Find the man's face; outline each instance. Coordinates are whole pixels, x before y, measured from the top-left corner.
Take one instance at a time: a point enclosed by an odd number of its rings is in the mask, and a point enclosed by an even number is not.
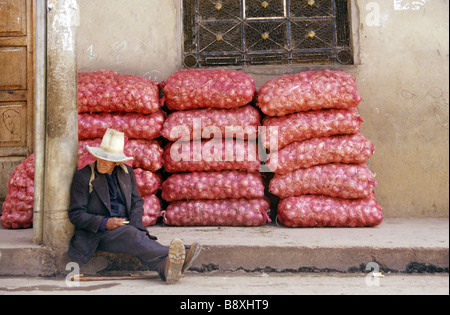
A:
[[[119,163],[107,161],[97,158],[97,168],[100,174],[109,174],[111,175],[116,165],[119,164]]]

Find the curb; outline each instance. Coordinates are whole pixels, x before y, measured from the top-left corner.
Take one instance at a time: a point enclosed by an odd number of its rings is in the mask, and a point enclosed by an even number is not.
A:
[[[208,227],[178,228],[156,226],[149,229],[152,234],[158,236],[161,244],[168,245],[172,239],[180,237],[187,244],[197,241],[203,245],[203,250],[192,266],[191,271],[202,272],[243,270],[249,272],[337,272],[344,273],[367,272],[374,268],[386,273],[449,273],[448,218],[443,219],[388,219],[379,228],[351,229],[290,229],[272,225],[256,228]],[[39,276],[46,277],[67,275],[71,270],[67,264],[74,261],[67,254],[66,250],[58,251],[42,246],[34,245],[27,241],[33,230],[9,231],[0,229],[0,276]],[[98,252],[88,264],[79,264],[81,273],[88,275],[101,275],[117,272],[146,271],[136,258],[123,254],[114,254]]]

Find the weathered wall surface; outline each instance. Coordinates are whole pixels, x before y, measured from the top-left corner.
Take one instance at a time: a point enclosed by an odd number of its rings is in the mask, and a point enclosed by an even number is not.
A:
[[[376,190],[377,199],[383,207],[387,217],[447,217],[449,213],[449,6],[449,0],[379,0],[375,1],[359,0],[353,2],[352,11],[355,42],[358,64],[350,67],[333,67],[354,74],[363,100],[359,108],[361,115],[365,120],[362,133],[376,145],[377,150],[370,162],[371,169],[376,175],[379,185]],[[78,30],[78,71],[93,71],[106,68],[123,73],[150,76],[163,81],[172,73],[181,68],[182,58],[181,0],[117,0],[113,1],[97,0],[78,0],[80,7],[80,26]],[[281,74],[311,69],[307,68],[245,68],[241,70],[252,74],[259,85]]]
[[[182,32],[180,20],[181,5],[179,0],[116,0],[112,1],[100,0],[79,0],[80,18],[78,41],[78,57],[79,71],[83,72],[94,71],[101,69],[109,69],[117,72],[152,77],[158,80],[163,80],[181,67],[181,39]]]
[[[360,13],[360,53],[361,63],[356,74],[360,91],[364,100],[361,105],[360,111],[365,120],[362,132],[376,144],[377,151],[371,162],[371,169],[377,176],[378,183],[377,196],[389,216],[448,216],[449,209],[449,39],[448,0],[430,0],[426,1],[358,1]]]

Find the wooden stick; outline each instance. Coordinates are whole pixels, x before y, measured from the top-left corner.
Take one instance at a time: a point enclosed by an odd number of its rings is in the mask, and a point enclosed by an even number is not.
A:
[[[159,279],[159,275],[143,276],[105,276],[97,277],[93,276],[91,277],[87,277],[83,275],[75,275],[70,278],[71,281],[91,282],[102,281],[114,281],[135,280],[142,280],[155,279]]]

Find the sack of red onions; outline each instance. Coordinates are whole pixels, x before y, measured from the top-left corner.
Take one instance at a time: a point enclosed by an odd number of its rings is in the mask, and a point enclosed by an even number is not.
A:
[[[333,197],[353,199],[365,198],[371,195],[377,183],[373,175],[366,164],[328,164],[324,165],[319,165],[304,169],[300,169],[284,175],[276,174],[270,182],[269,189],[271,193],[282,198],[311,194],[316,195],[323,195]]]
[[[252,173],[233,171],[225,171],[221,172],[200,172],[176,174],[172,175],[162,183],[162,198],[167,201],[186,200],[196,200],[203,199],[212,200],[233,198],[235,199],[244,198],[251,199],[264,197],[264,186],[261,173]]]
[[[141,196],[151,195],[157,192],[161,187],[162,182],[162,178],[160,174],[152,172],[139,168],[135,168],[134,171],[138,190]]]
[[[141,168],[153,172],[155,172],[161,169],[163,165],[163,158],[162,158],[164,150],[160,145],[158,141],[136,140],[131,139],[126,142],[124,151],[125,155],[130,156],[135,158],[131,163],[126,163],[135,168]]]
[[[375,150],[374,145],[361,134],[359,133],[354,135],[348,135],[317,138],[310,139],[300,142],[295,142],[290,144],[278,151],[271,154],[269,159],[266,164],[272,172],[283,175],[301,168],[308,168],[314,165],[335,163],[354,164],[366,163],[373,154]]]
[[[8,184],[8,192],[2,207],[2,215],[0,218],[1,224],[7,229],[22,229],[31,228],[33,224],[34,189],[34,159],[35,155],[32,154],[17,166],[11,175]]]
[[[256,86],[252,77],[244,73],[230,70],[219,69],[217,70],[209,70],[187,69],[175,73],[167,79],[164,91],[166,98],[166,105],[171,110],[183,110],[201,108],[222,108],[227,109],[234,108],[246,105],[252,101],[256,91]]]
[[[127,138],[136,139],[152,140],[159,137],[165,120],[166,114],[161,110],[159,110],[152,114],[146,115],[134,113],[82,113],[78,115],[78,119],[79,139],[89,139],[102,138],[108,128],[123,132]]]
[[[270,203],[264,198],[256,198],[254,199],[237,199],[215,200],[176,201],[171,203],[163,214],[164,217],[163,222],[168,225],[181,226],[261,226],[265,224],[270,220],[267,213],[270,209]]]
[[[278,220],[284,225],[290,227],[373,227],[381,224],[383,217],[383,212],[381,207],[376,200],[373,193],[365,199],[348,199],[334,198],[323,196],[307,195],[287,198],[281,201],[278,206]]]
[[[164,123],[161,135],[167,139],[173,142],[180,140],[184,141],[206,139],[210,139],[214,137],[228,138],[247,139],[253,140],[257,138],[258,126],[260,126],[260,114],[257,109],[249,105],[233,109],[216,109],[212,108],[181,111],[177,111],[170,114]]]
[[[33,227],[33,204],[22,202],[18,202],[13,198],[7,196],[3,204],[2,209],[3,212],[0,220],[4,228],[9,229],[25,229]]]
[[[143,77],[124,74],[120,74],[106,70],[102,70],[96,72],[78,73],[78,107],[79,113],[108,112],[129,112],[147,114],[155,113],[161,107],[159,97],[159,83]]]
[[[321,110],[297,113],[280,117],[266,117],[263,121],[263,125],[267,131],[261,134],[263,145],[268,149],[276,151],[291,143],[302,141],[313,138],[326,137],[337,135],[357,134],[360,131],[363,120],[356,109],[342,110],[333,109],[329,110]]]
[[[163,157],[165,170],[171,173],[221,171],[226,170],[237,170],[251,172],[255,172],[259,171],[261,162],[257,150],[257,146],[255,141],[249,141],[229,139],[213,139],[206,141],[198,141],[170,143],[166,146]]]
[[[295,74],[286,75],[272,80],[263,85],[260,89],[258,95],[258,101],[261,108],[262,112],[269,116],[282,116],[298,112],[305,111],[335,108],[338,109],[348,109],[357,107],[362,100],[357,90],[355,77],[347,73],[338,71],[325,70],[319,71],[312,71]]]
[[[141,198],[145,199],[144,200],[144,204],[143,207],[144,213],[142,219],[144,226],[149,227],[147,226],[152,226],[156,224],[158,219],[162,216],[162,203],[160,199],[155,195],[148,195]]]

